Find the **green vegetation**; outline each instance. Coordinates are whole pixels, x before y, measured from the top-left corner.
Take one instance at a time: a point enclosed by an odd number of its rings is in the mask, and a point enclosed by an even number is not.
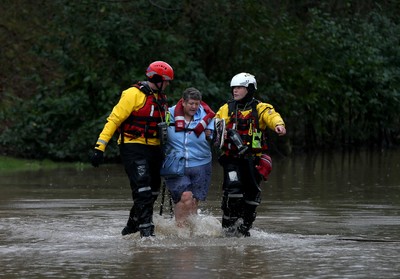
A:
[[[35,2],[23,0],[3,0],[0,9],[0,36],[2,52],[0,59],[0,153],[19,157],[68,161],[86,161],[107,116],[118,99],[121,92],[137,80],[143,80],[146,66],[154,60],[165,60],[175,68],[176,78],[168,90],[170,104],[175,104],[186,87],[195,86],[203,92],[205,101],[215,110],[230,96],[229,81],[238,72],[246,71],[255,74],[258,82],[258,98],[274,105],[286,121],[288,130],[285,145],[296,150],[311,150],[324,148],[369,147],[387,147],[400,144],[400,120],[398,113],[400,106],[400,28],[398,15],[400,11],[399,1],[389,1],[379,4],[374,1],[273,1],[237,0],[199,1],[177,0],[98,1],[93,0],[73,1],[58,0]],[[114,139],[107,149],[106,159],[116,160],[118,152]]]
[[[32,170],[49,169],[66,168],[77,168],[81,169],[89,166],[89,164],[77,163],[68,163],[56,162],[49,160],[35,160],[15,158],[6,156],[0,156],[0,173],[9,172],[19,171]]]

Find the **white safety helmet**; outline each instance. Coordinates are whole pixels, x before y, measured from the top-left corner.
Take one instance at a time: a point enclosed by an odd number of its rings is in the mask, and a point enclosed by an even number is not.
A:
[[[253,85],[255,90],[257,89],[257,83],[254,75],[247,73],[239,73],[232,78],[230,85],[232,87],[239,86],[243,86],[247,88],[248,88],[251,83]]]

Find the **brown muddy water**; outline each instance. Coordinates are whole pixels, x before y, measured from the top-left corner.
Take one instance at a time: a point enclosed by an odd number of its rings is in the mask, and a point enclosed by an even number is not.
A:
[[[273,172],[269,181],[263,184],[263,198],[250,238],[223,237],[220,226],[221,168],[215,163],[211,188],[207,202],[201,204],[201,214],[194,219],[191,229],[177,229],[170,217],[167,196],[162,217],[159,213],[161,198],[157,201],[155,220],[157,237],[150,239],[141,239],[136,235],[122,237],[120,233],[126,221],[131,205],[129,183],[121,165],[104,165],[99,168],[65,169],[0,173],[0,278],[244,278],[400,278],[400,150],[379,152],[358,152],[338,154],[295,155],[285,158],[274,156]]]

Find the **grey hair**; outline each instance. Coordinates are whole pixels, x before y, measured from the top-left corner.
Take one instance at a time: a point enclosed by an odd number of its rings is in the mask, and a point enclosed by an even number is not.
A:
[[[185,89],[183,93],[183,99],[184,101],[188,101],[189,99],[198,100],[202,101],[202,96],[201,92],[197,89],[193,87],[191,87],[186,89]]]

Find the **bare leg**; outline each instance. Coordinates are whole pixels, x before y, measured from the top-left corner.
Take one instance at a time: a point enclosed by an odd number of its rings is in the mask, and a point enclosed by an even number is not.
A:
[[[194,197],[193,199],[193,195],[191,191],[185,191],[187,192],[183,192],[180,200],[175,206],[175,220],[177,224],[180,228],[184,226],[186,222],[188,217],[191,215],[197,214],[198,202]]]

